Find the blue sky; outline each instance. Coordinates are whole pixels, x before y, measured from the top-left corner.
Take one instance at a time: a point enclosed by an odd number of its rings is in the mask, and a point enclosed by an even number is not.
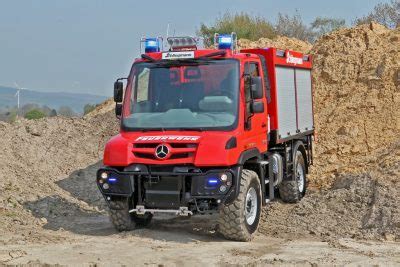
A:
[[[132,61],[139,53],[139,40],[142,35],[150,36],[165,35],[167,24],[171,24],[171,32],[175,29],[177,35],[194,34],[201,22],[208,24],[212,23],[216,17],[228,11],[237,12],[243,11],[262,16],[272,21],[276,20],[278,12],[292,14],[298,11],[308,24],[317,16],[326,16],[344,18],[349,24],[355,17],[367,14],[378,2],[389,2],[389,0],[337,0],[333,1],[315,0],[304,0],[300,1],[288,0],[271,1],[263,0],[209,0],[193,1],[185,0],[154,1],[118,0],[113,1],[99,0],[0,0],[0,85],[13,86],[16,80],[22,87],[46,91],[80,92],[104,95],[111,95],[114,79],[127,75]]]

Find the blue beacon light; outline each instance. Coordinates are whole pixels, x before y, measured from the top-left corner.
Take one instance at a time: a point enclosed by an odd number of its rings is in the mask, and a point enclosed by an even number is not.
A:
[[[221,49],[231,49],[233,42],[233,40],[231,35],[220,35],[218,38],[218,48]]]
[[[216,33],[214,36],[214,42],[216,46],[217,49],[224,50],[231,50],[234,52],[236,51],[237,47],[237,37],[236,33],[232,32],[231,34],[220,34]]]
[[[144,42],[145,48],[145,53],[158,52],[160,52],[159,38],[146,38]]]

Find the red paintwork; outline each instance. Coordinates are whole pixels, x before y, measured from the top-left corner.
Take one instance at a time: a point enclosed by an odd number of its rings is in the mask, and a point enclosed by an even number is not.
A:
[[[290,63],[286,63],[286,59],[275,56],[276,52],[275,48],[268,49],[254,49],[242,50],[241,53],[233,53],[228,49],[225,58],[232,58],[240,60],[240,67],[241,77],[243,77],[244,67],[245,63],[249,61],[261,63],[257,54],[263,55],[267,61],[268,74],[270,78],[272,91],[271,94],[272,99],[271,103],[267,105],[267,101],[265,97],[261,100],[264,104],[265,108],[265,112],[261,114],[254,114],[251,120],[252,127],[251,130],[245,130],[244,117],[245,119],[245,109],[244,78],[240,82],[240,95],[239,118],[237,128],[231,131],[176,131],[154,132],[125,132],[121,130],[120,134],[112,138],[107,144],[105,150],[103,163],[107,166],[127,166],[133,163],[138,163],[154,165],[174,165],[191,164],[199,167],[204,166],[231,166],[237,164],[239,158],[242,152],[246,150],[255,148],[260,152],[266,152],[268,149],[267,145],[268,113],[271,118],[271,129],[277,129],[276,105],[274,100],[276,96],[275,91],[276,89],[274,65],[281,65],[294,66]],[[156,158],[149,158],[155,154],[155,144],[162,144],[160,143],[173,144],[182,144],[176,148],[171,146],[171,154],[170,158],[161,160]],[[199,137],[196,141],[182,140],[169,141],[153,140],[136,140],[140,137],[146,136],[190,136]],[[229,150],[225,149],[225,145],[231,137],[236,137],[237,141],[237,147]],[[217,50],[197,50],[194,57],[198,57],[215,52]],[[184,153],[188,153],[189,157],[179,158],[172,158],[174,153]],[[155,59],[160,60],[163,53],[149,53],[148,55]],[[129,79],[126,89],[125,95],[129,96],[131,92],[131,79]],[[295,67],[311,68],[311,61],[297,66]],[[129,109],[123,108],[123,116],[129,115]],[[129,99],[125,97],[124,107],[129,107]],[[138,153],[146,154],[146,157],[138,157],[133,154]],[[289,51],[295,56],[304,56],[301,54],[293,51]],[[183,144],[191,144],[187,149]],[[143,61],[141,58],[134,61],[137,62]]]
[[[258,54],[264,56],[266,60],[267,69],[271,87],[271,101],[268,105],[268,109],[270,118],[270,129],[275,130],[279,129],[278,120],[277,94],[276,77],[276,66],[283,66],[300,68],[307,69],[312,69],[312,59],[311,55],[308,55],[310,61],[304,61],[303,64],[293,64],[287,62],[287,57],[281,57],[277,56],[277,48],[268,48],[264,49],[245,49],[240,51],[246,53]],[[288,52],[292,55],[297,58],[303,58],[304,54],[290,50],[285,50],[285,56]]]

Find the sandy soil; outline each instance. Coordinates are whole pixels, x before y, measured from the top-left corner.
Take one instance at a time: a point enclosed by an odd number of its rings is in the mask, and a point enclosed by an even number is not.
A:
[[[306,266],[331,265],[368,266],[394,266],[400,264],[400,246],[395,242],[356,241],[351,239],[339,239],[332,243],[311,238],[293,239],[286,239],[258,234],[252,243],[231,242],[224,240],[215,234],[214,227],[207,218],[202,217],[170,219],[166,218],[155,220],[149,229],[141,229],[127,233],[116,233],[109,222],[106,216],[99,214],[91,217],[68,218],[70,231],[59,230],[59,236],[68,239],[63,242],[25,245],[21,244],[6,245],[0,248],[0,262],[12,265],[56,265],[117,266],[126,265],[171,266],[267,266],[297,265]]]
[[[24,205],[41,223],[41,227],[31,227],[30,222],[17,226],[17,233],[3,232],[0,238],[0,263],[11,265],[64,265],[109,266],[132,265],[165,266],[233,266],[242,265],[255,266],[299,264],[303,266],[314,266],[330,264],[357,266],[374,265],[400,265],[400,247],[393,234],[391,241],[363,240],[348,238],[334,227],[325,231],[332,235],[310,233],[305,225],[299,222],[298,214],[289,215],[291,211],[315,200],[315,197],[322,198],[327,195],[316,192],[310,194],[299,205],[289,205],[278,202],[272,204],[265,209],[261,230],[253,242],[247,243],[226,241],[215,232],[215,216],[174,217],[163,215],[157,216],[148,228],[125,233],[117,233],[109,222],[104,203],[94,183],[95,172],[100,165],[99,162],[73,172],[67,177],[55,183],[76,200],[87,204],[83,205],[56,195],[45,197]],[[312,220],[320,221],[329,217],[320,207],[316,206],[316,212],[303,219],[314,227]],[[349,219],[344,219],[349,226],[343,230],[353,229],[353,225],[348,223]],[[327,222],[336,225],[330,218]],[[315,214],[320,214],[318,219]],[[292,219],[293,224],[288,223]]]

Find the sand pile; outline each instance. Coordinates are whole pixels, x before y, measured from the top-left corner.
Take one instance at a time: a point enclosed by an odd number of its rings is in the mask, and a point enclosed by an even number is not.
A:
[[[99,105],[92,111],[84,116],[86,117],[84,118],[92,118],[97,116],[100,115],[108,113],[113,113],[115,109],[115,103],[113,99],[114,98],[110,98],[108,99]]]
[[[259,40],[255,42],[245,39],[240,39],[239,42],[239,47],[242,48],[259,48],[274,47],[284,49],[289,49],[302,52],[307,53],[311,50],[312,46],[311,44],[298,39],[285,37],[283,36],[279,36],[274,39],[262,38]]]
[[[314,69],[313,74],[315,119],[318,136],[318,142],[315,146],[315,163],[313,179],[315,182],[328,174],[363,171],[370,164],[371,156],[379,158],[379,149],[386,148],[393,142],[400,140],[400,27],[396,30],[389,30],[378,24],[373,24],[340,30],[324,37],[317,41],[312,50],[314,56]]]
[[[399,207],[400,199],[400,141],[384,152],[379,160],[374,164],[375,170],[361,174],[340,174],[330,189],[319,192],[311,192],[299,203],[295,205],[290,205],[277,202],[272,205],[266,210],[260,232],[265,234],[283,237],[315,236],[330,240],[334,240],[340,237],[363,239],[373,239],[393,241],[400,241],[400,211]]]
[[[60,214],[60,219],[65,220],[72,211],[71,206],[77,209],[92,210],[91,203],[102,200],[97,191],[95,184],[95,178],[93,173],[83,178],[90,186],[81,187],[84,190],[91,189],[90,191],[82,192],[81,196],[92,195],[84,201],[70,192],[79,192],[79,187],[83,181],[75,184],[70,183],[67,191],[59,181],[69,176],[76,176],[79,169],[98,162],[101,157],[105,142],[112,136],[116,134],[118,127],[117,121],[111,112],[88,118],[70,118],[56,117],[43,119],[36,121],[20,120],[13,124],[0,123],[0,146],[2,150],[0,154],[0,222],[2,226],[0,230],[0,243],[8,240],[2,240],[2,232],[14,232],[17,239],[20,234],[24,235],[23,240],[36,239],[36,231],[28,229],[46,225],[48,220]],[[63,203],[70,203],[71,205],[60,205]]]

